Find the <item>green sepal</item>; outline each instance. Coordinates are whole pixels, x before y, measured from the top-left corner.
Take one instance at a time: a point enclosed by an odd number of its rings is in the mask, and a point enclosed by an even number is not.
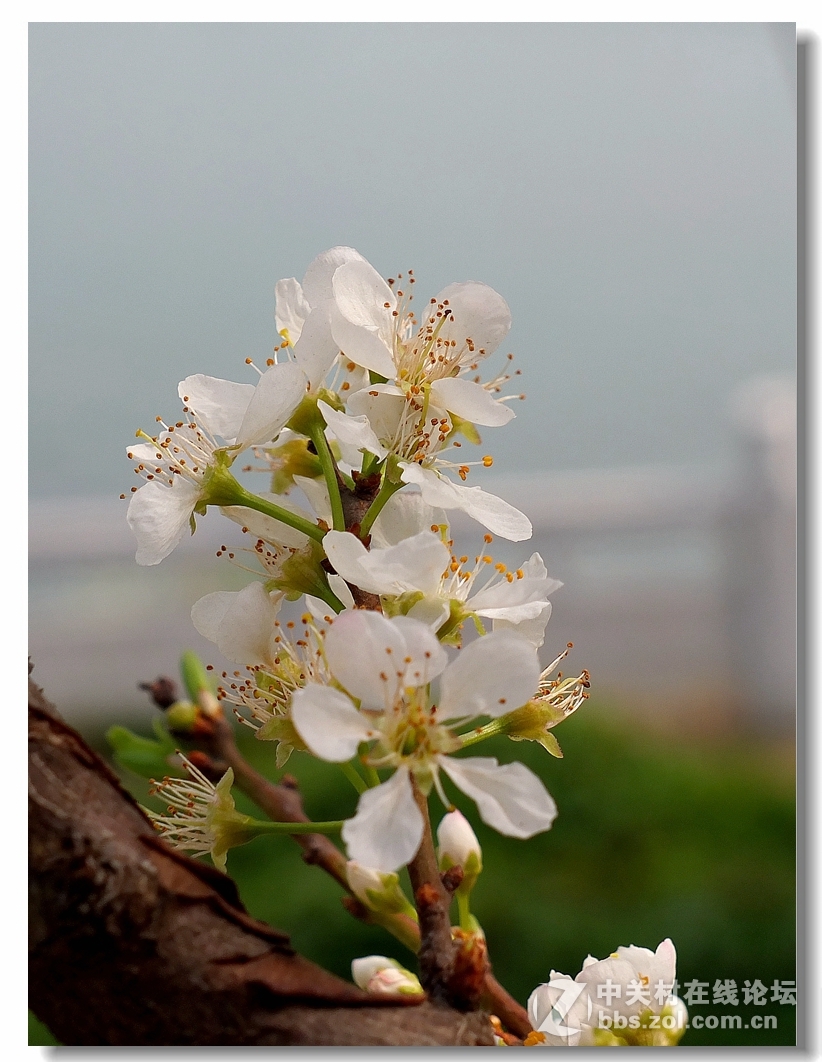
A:
[[[384,615],[391,617],[405,615],[410,611],[412,607],[425,597],[423,591],[410,591],[394,596],[386,596],[381,598],[381,602]]]
[[[331,592],[326,571],[321,567],[325,555],[319,543],[311,540],[305,548],[294,553],[281,565],[280,574],[266,583],[266,587],[283,591],[289,600],[296,600],[306,594],[326,601]]]
[[[311,438],[316,431],[325,431],[326,423],[318,407],[318,401],[321,400],[339,412],[344,411],[344,403],[337,393],[322,387],[318,392],[305,395],[285,426],[298,434]]]
[[[120,766],[146,779],[160,778],[169,774],[170,758],[175,752],[175,745],[164,726],[162,719],[156,717],[152,725],[157,739],[148,738],[136,734],[122,726],[111,727],[106,733],[106,739],[112,750],[115,762]]]
[[[478,445],[482,442],[481,437],[475,425],[471,422],[457,416],[451,412],[450,414],[452,425],[452,430],[448,435],[460,433],[471,444]]]
[[[551,732],[546,732],[536,737],[531,737],[520,735],[509,735],[510,739],[516,741],[525,741],[527,740],[536,741],[542,745],[548,753],[556,758],[564,758],[564,755],[556,737]]]
[[[462,625],[466,618],[472,615],[459,600],[451,598],[449,605],[449,616],[437,631],[437,637],[443,644],[452,645],[459,645],[462,639],[461,632]]]
[[[274,494],[285,494],[295,486],[295,476],[311,479],[320,478],[323,474],[319,458],[308,450],[308,440],[304,438],[290,440],[278,446],[267,449],[265,452],[274,470],[272,474],[271,489]]]
[[[203,514],[207,506],[211,505],[222,506],[242,505],[246,492],[229,470],[235,458],[224,448],[214,451],[212,463],[203,478],[201,489],[201,499],[194,511]]]

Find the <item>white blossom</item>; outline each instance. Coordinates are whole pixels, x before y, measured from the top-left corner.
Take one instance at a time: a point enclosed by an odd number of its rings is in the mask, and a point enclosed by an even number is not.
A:
[[[195,510],[211,499],[217,465],[227,468],[238,454],[248,447],[270,440],[280,431],[306,393],[306,377],[296,365],[283,364],[270,367],[254,386],[198,375],[184,379],[177,388],[188,420],[164,426],[161,433],[129,448],[127,454],[135,463],[135,470],[147,481],[140,489],[134,488],[126,518],[138,541],[137,562],[144,565],[155,565],[170,554],[191,524]]]
[[[363,742],[370,746],[365,762],[376,768],[394,768],[391,778],[361,795],[356,815],[345,823],[342,833],[352,859],[384,871],[393,871],[413,858],[422,837],[423,819],[415,800],[412,782],[426,792],[434,785],[441,789],[440,770],[477,803],[483,820],[508,836],[525,838],[550,827],[556,812],[555,804],[536,776],[520,763],[500,765],[492,758],[455,758],[449,755],[461,746],[454,727],[480,716],[497,717],[525,703],[538,687],[539,669],[535,648],[509,630],[492,633],[466,647],[451,663],[429,626],[407,617],[388,618],[373,612],[351,611],[336,617],[325,639],[326,658],[332,675],[342,690],[310,683],[292,696],[292,720],[303,741],[316,756],[338,763],[352,759]],[[433,697],[429,685],[439,677],[439,692]]]
[[[347,532],[328,532],[322,541],[326,554],[338,574],[349,583],[385,598],[403,598],[392,608],[431,625],[434,630],[441,631],[445,624],[458,628],[467,616],[490,620],[495,630],[510,626],[539,648],[552,608],[547,596],[561,586],[561,582],[550,578],[540,555],[536,552],[521,568],[510,570],[486,553],[475,557],[473,567],[468,567],[468,556],[454,556],[442,536],[426,529],[387,547],[368,550],[356,536]],[[486,535],[484,545],[490,544],[492,536]]]
[[[152,793],[167,803],[167,812],[163,814],[147,811],[155,827],[168,843],[193,855],[209,853],[216,867],[225,871],[227,850],[252,840],[257,834],[250,817],[237,812],[231,792],[234,776],[230,767],[215,786],[200,770],[185,757],[180,756],[188,778],[166,778],[161,782],[153,784]]]
[[[602,1046],[607,1045],[668,1046],[678,1042],[686,1028],[687,1012],[683,1003],[673,993],[676,981],[676,951],[671,940],[667,938],[654,950],[635,946],[621,947],[605,959],[599,960],[589,955],[575,978],[551,970],[551,980],[535,989],[528,1001],[529,1019],[536,1032],[530,1042],[553,1046]]]

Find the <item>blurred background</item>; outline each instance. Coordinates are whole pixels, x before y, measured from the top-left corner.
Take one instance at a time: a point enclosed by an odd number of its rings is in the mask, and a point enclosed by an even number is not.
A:
[[[526,398],[509,428],[482,440],[495,466],[472,479],[524,509],[534,524],[534,544],[494,549],[511,562],[537,548],[563,587],[554,594],[545,660],[573,641],[570,668],[592,671],[592,700],[557,732],[565,760],[524,752],[559,801],[560,815],[552,832],[526,846],[482,833],[490,854],[476,900],[500,977],[522,998],[555,967],[574,974],[589,951],[601,956],[622,942],[652,947],[669,934],[679,947],[681,980],[795,978],[793,809],[796,625],[796,45],[794,24],[170,24],[42,23],[31,25],[30,232],[30,646],[36,678],[64,715],[96,744],[114,722],[148,730],[153,713],[137,683],[175,670],[182,648],[221,661],[190,625],[190,606],[211,589],[241,587],[249,574],[213,556],[229,531],[210,513],[195,537],[157,568],[138,568],[120,494],[132,486],[125,450],[136,429],[177,414],[176,382],[194,372],[251,381],[245,358],[264,361],[274,343],[273,286],[334,244],[355,245],[385,276],[413,267],[423,299],[453,280],[485,280],[508,299],[515,322],[503,353],[513,350]],[[289,931],[305,953],[344,974],[353,956],[390,947],[338,911],[331,889],[282,846],[259,840],[229,860],[252,910]],[[777,1031],[689,1032],[686,1043],[793,1043],[793,1007],[775,1006]],[[297,757],[289,765],[316,794],[316,814],[331,806],[337,786]],[[454,521],[466,553],[480,542],[479,525]]]

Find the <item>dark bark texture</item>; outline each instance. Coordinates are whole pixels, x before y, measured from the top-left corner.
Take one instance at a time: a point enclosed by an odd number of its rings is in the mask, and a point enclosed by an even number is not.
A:
[[[413,1005],[398,999],[378,1000],[294,953],[285,934],[251,918],[241,905],[233,882],[224,875],[167,847],[114,775],[30,682],[30,1006],[63,1044],[80,1046],[207,1045],[490,1045],[494,1038],[486,1013],[463,1013],[429,1002]]]

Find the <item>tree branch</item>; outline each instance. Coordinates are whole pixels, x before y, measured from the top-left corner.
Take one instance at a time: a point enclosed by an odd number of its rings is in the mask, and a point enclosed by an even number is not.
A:
[[[465,1014],[427,1002],[411,1007],[406,999],[377,1000],[295,954],[286,936],[247,915],[229,878],[168,848],[108,768],[58,716],[37,687],[30,683],[30,984],[32,1009],[65,1045],[476,1045],[494,1042],[488,1017],[478,1012]]]

